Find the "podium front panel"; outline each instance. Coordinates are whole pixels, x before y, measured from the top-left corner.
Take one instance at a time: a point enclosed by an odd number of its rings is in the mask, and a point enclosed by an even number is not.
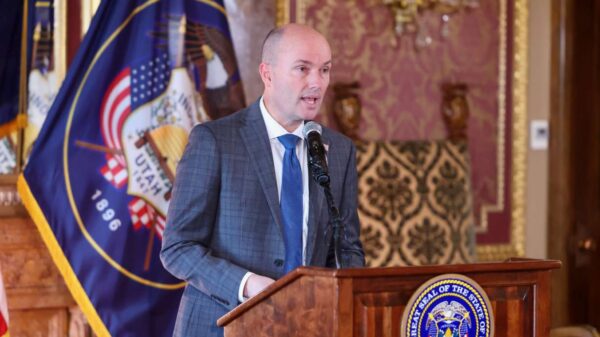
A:
[[[548,336],[549,330],[548,318],[549,304],[548,280],[540,276],[538,272],[514,272],[502,274],[478,274],[464,274],[481,285],[491,302],[495,326],[495,337],[532,336]],[[353,337],[401,337],[401,321],[408,302],[411,296],[428,277],[422,277],[406,278],[386,278],[354,279],[353,286],[354,310]],[[538,331],[534,330],[537,323]]]

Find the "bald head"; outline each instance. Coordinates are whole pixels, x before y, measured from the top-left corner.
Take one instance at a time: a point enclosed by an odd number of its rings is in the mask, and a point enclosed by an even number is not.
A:
[[[285,44],[295,43],[299,40],[307,37],[318,40],[328,45],[327,41],[319,32],[308,26],[294,23],[290,23],[273,29],[268,33],[263,43],[262,49],[261,62],[269,64],[275,64],[277,61],[277,56],[280,52],[281,48],[285,46]]]
[[[304,120],[313,120],[318,113],[330,80],[331,58],[331,49],[325,38],[319,33],[308,26],[296,24],[289,24],[272,30],[263,43],[262,61],[258,69],[265,87],[263,94],[263,101],[268,112],[276,121],[288,131],[292,132],[302,124]]]
[[[269,32],[265,38],[262,47],[261,62],[271,64],[273,64],[276,52],[283,34],[284,27],[276,27]]]

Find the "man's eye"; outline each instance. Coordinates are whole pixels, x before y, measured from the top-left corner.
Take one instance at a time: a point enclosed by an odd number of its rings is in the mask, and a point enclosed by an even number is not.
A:
[[[297,67],[298,70],[302,72],[304,72],[308,69],[307,68],[306,66],[301,66]]]
[[[326,74],[330,72],[330,68],[324,68],[321,70],[323,71],[321,72]]]

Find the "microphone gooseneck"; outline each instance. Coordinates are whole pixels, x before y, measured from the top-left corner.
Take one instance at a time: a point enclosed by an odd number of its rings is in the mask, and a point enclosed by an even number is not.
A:
[[[324,147],[321,139],[322,127],[313,121],[310,121],[304,124],[303,134],[308,146],[308,159],[310,172],[313,178],[323,189],[328,206],[328,211],[330,219],[329,223],[333,230],[334,257],[337,270],[343,268],[343,263],[341,257],[341,239],[345,230],[340,214],[339,210],[336,206],[330,187],[330,180]]]

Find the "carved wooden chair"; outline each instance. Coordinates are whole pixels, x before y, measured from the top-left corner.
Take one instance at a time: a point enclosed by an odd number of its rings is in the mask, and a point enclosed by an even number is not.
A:
[[[448,139],[438,140],[394,141],[364,141],[356,139],[357,130],[348,130],[350,125],[358,125],[358,123],[343,122],[342,118],[350,116],[354,122],[361,113],[358,97],[336,89],[335,115],[342,132],[355,139],[357,148],[358,190],[358,211],[362,226],[361,235],[368,266],[389,266],[464,263],[473,262],[475,258],[475,237],[469,162],[466,137],[466,121],[468,114],[465,97],[466,87],[459,85],[444,88],[444,119],[450,135]],[[349,99],[355,101],[355,114],[348,113]],[[346,112],[342,114],[339,107],[346,107]]]

